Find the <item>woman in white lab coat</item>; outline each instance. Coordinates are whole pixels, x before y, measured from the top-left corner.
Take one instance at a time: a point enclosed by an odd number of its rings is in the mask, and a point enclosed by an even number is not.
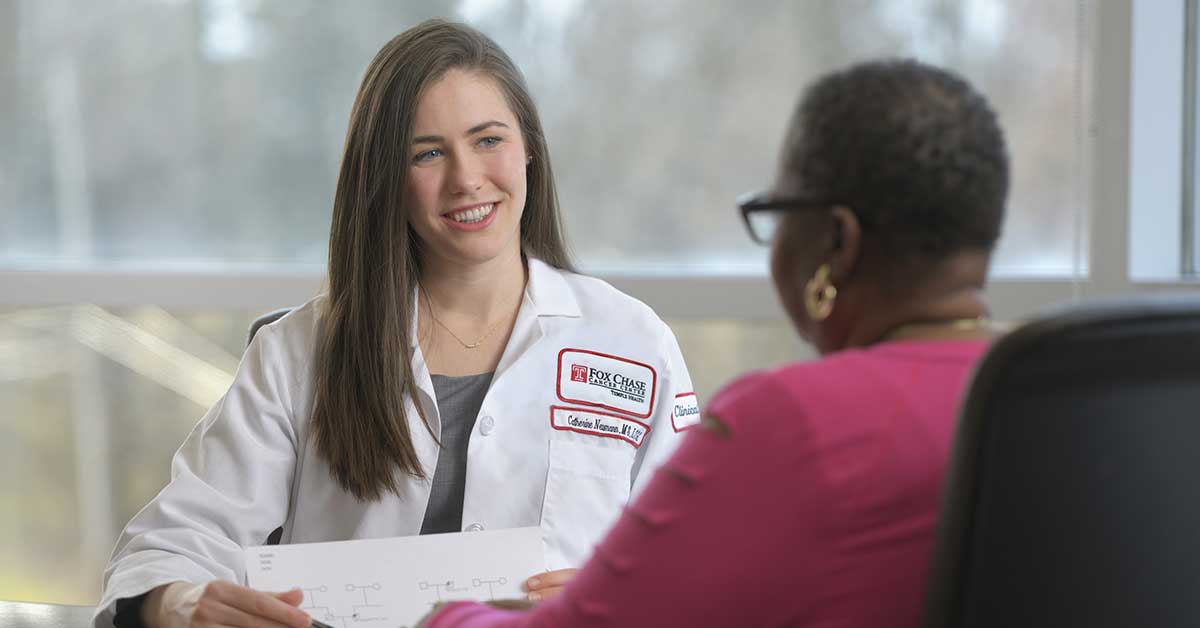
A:
[[[308,626],[299,591],[269,594],[244,588],[243,547],[264,544],[272,530],[281,527],[283,544],[530,526],[542,529],[548,573],[531,586],[532,598],[550,594],[589,554],[592,546],[699,415],[691,383],[672,332],[649,308],[600,281],[574,274],[565,250],[549,156],[536,111],[518,69],[489,38],[463,25],[430,20],[385,44],[366,71],[352,111],[335,199],[329,253],[329,291],[256,333],[228,392],[204,417],[175,456],[169,485],[126,526],[107,569],[95,625],[146,625],[158,628],[193,626]],[[451,390],[476,392],[447,401]]]

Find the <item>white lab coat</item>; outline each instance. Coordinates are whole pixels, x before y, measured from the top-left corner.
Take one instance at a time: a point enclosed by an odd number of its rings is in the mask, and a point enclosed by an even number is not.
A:
[[[581,565],[622,508],[680,442],[682,429],[698,421],[691,381],[672,331],[645,305],[599,280],[561,271],[530,257],[527,287],[514,327],[470,435],[463,515],[464,531],[540,525],[548,570]],[[170,581],[206,582],[217,578],[244,584],[243,547],[263,544],[274,528],[283,526],[282,544],[412,535],[419,533],[430,491],[430,480],[404,477],[400,496],[389,493],[378,502],[360,502],[337,485],[309,439],[314,347],[324,299],[320,296],[259,331],[242,359],[231,387],[199,423],[173,458],[170,484],[125,526],[104,576],[104,592],[97,611],[95,626],[111,626],[116,599],[135,596]],[[441,424],[430,374],[415,340],[412,359],[419,399],[405,399],[410,434],[428,478],[437,466],[438,446],[419,419],[413,403],[420,403],[436,435]]]

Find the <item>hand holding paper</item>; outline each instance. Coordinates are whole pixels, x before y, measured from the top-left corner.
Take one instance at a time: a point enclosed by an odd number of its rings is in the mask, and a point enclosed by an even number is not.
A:
[[[577,569],[569,568],[541,573],[529,578],[524,582],[523,587],[528,593],[528,599],[535,602],[550,598],[561,593],[569,579],[577,573]]]

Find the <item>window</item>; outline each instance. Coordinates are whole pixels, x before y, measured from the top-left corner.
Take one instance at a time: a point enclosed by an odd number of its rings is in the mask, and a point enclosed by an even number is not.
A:
[[[24,0],[6,4],[4,128],[12,135],[0,163],[9,175],[0,202],[9,226],[0,231],[0,264],[23,268],[133,267],[220,268],[235,265],[300,266],[317,275],[324,260],[330,208],[348,114],[361,73],[379,45],[408,25],[437,13],[458,14],[493,35],[524,69],[545,119],[569,230],[580,258],[591,268],[618,273],[763,274],[763,256],[736,227],[731,201],[740,193],[768,185],[788,116],[802,86],[828,69],[862,58],[906,53],[966,73],[993,101],[1009,134],[1015,172],[1010,216],[995,268],[999,276],[1068,276],[1085,273],[1084,138],[1087,122],[1085,25],[1092,19],[1089,4],[1070,1],[949,0],[711,3],[701,12],[684,0],[576,2],[467,2],[437,6],[366,2],[347,7],[308,2],[226,0],[111,3]]]
[[[1200,268],[1200,212],[1197,184],[1200,167],[1198,144],[1197,73],[1200,56],[1200,4],[1193,0],[1169,0],[1155,3],[1134,3],[1132,10],[1132,33],[1129,190],[1130,216],[1130,278],[1142,282],[1168,282],[1196,278]]]
[[[1163,147],[1179,147],[1179,140],[1184,137],[1184,122],[1180,106],[1184,101],[1184,29],[1183,0],[1154,3],[1134,3],[1132,10],[1132,45],[1130,103],[1130,205],[1138,210],[1131,212],[1131,274],[1141,279],[1165,279],[1178,276],[1181,266],[1180,214],[1183,208],[1182,146],[1177,152]]]

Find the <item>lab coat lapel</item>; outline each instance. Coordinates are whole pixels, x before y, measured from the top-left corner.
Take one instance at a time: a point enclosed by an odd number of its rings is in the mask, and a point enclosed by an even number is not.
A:
[[[498,364],[490,387],[495,390],[498,384],[522,356],[533,355],[532,350],[547,334],[548,318],[557,316],[580,317],[580,311],[576,300],[560,271],[533,257],[527,257],[528,277],[526,288],[509,340]]]
[[[410,432],[418,454],[423,462],[428,461],[427,473],[431,477],[436,465],[439,448],[435,439],[440,440],[440,415],[430,372],[422,354],[418,340],[418,311],[416,290],[414,289],[413,308],[410,327],[412,373],[419,397],[412,401],[423,409],[429,424],[428,431],[422,423],[419,415],[408,416]]]

